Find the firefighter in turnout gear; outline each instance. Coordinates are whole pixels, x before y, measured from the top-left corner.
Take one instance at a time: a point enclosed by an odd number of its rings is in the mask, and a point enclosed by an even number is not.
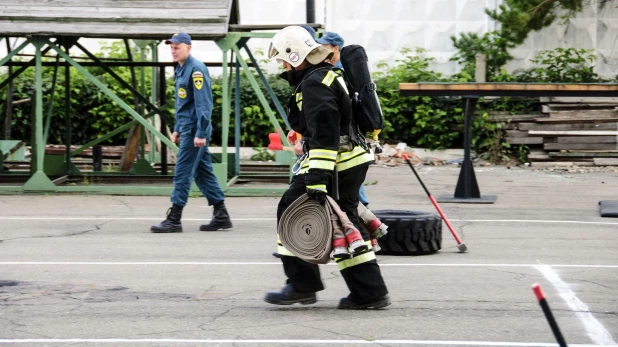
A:
[[[362,146],[364,142],[354,129],[351,100],[340,70],[333,67],[328,60],[332,56],[332,52],[318,44],[306,30],[296,25],[281,29],[273,38],[269,50],[269,58],[283,65],[286,71],[280,76],[288,81],[293,90],[288,105],[288,119],[293,130],[301,134],[304,141],[304,158],[289,187],[280,200],[277,213],[278,222],[288,206],[303,194],[324,203],[327,193],[333,198],[361,233],[368,247],[352,258],[334,258],[351,294],[339,301],[338,309],[378,309],[390,305],[388,292],[371,246],[370,237],[358,224],[359,189],[364,180],[370,163],[374,160],[371,152]],[[285,249],[279,240],[279,251],[288,283],[279,291],[266,293],[264,300],[270,304],[289,305],[296,303],[311,304],[316,302],[316,292],[324,289],[318,266],[301,260]]]
[[[179,144],[179,150],[175,167],[174,188],[170,199],[173,205],[168,211],[167,218],[161,224],[151,226],[151,231],[155,233],[161,233],[182,232],[181,219],[182,211],[187,202],[190,188],[193,180],[207,200],[208,204],[214,206],[213,217],[209,224],[200,225],[200,231],[213,231],[233,228],[232,224],[224,202],[225,197],[212,168],[211,155],[208,149],[208,142],[212,133],[211,116],[213,107],[211,85],[208,70],[204,64],[190,55],[191,45],[191,37],[186,33],[181,32],[172,36],[166,43],[170,45],[173,60],[179,64],[175,69],[175,89],[176,93],[175,110],[175,123],[172,141]]]

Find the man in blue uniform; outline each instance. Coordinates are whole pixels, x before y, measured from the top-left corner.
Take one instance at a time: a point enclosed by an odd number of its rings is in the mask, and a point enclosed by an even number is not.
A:
[[[211,157],[207,147],[212,132],[211,117],[213,106],[211,86],[208,70],[204,64],[190,55],[191,45],[191,38],[187,33],[181,32],[164,42],[170,45],[173,61],[178,63],[175,69],[175,123],[172,141],[180,144],[175,170],[174,187],[171,197],[172,206],[168,211],[166,220],[159,224],[151,227],[151,232],[160,233],[182,232],[181,219],[182,211],[187,202],[189,192],[193,179],[209,204],[214,206],[213,217],[209,224],[200,225],[200,231],[212,231],[230,229],[232,225],[229,215],[224,204],[225,197],[219,185],[212,168]]]

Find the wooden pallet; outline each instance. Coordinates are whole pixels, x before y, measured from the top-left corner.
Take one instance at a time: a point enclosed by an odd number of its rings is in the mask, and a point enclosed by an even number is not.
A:
[[[515,145],[525,145],[531,150],[528,159],[535,166],[604,165],[618,165],[618,98],[577,98],[553,97],[549,98],[541,97],[542,111],[531,121],[529,113],[520,118],[516,114],[509,122],[506,132],[506,142]]]

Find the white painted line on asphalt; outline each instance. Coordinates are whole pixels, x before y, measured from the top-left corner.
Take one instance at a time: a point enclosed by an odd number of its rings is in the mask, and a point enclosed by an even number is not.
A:
[[[281,262],[92,262],[84,261],[78,262],[60,261],[36,262],[38,261],[28,262],[17,262],[3,261],[0,265],[141,265],[147,266],[156,265],[173,265],[177,266],[190,265],[204,265],[208,266],[229,265],[233,266],[240,265],[275,265],[280,266]],[[380,262],[380,267],[538,267],[540,264],[470,264],[460,263],[454,264],[444,263],[440,264],[406,263],[394,263],[392,264]],[[579,268],[603,268],[618,269],[618,265],[592,265],[586,264],[582,265],[572,264],[555,264],[546,266],[556,267]],[[325,265],[336,266],[336,263],[332,262]]]
[[[19,217],[6,217],[0,216],[0,220],[159,220],[166,217],[164,215],[163,216],[151,217],[118,217],[114,216],[104,217],[52,217],[54,216],[46,217],[31,217],[27,216]],[[234,221],[276,221],[276,218],[233,218]],[[206,217],[202,218],[183,218],[182,221],[203,221],[208,219],[211,217]]]
[[[153,217],[119,217],[115,216],[101,217],[59,217],[55,216],[43,217],[21,216],[0,216],[0,220],[69,220],[159,220],[164,217],[159,216]],[[491,223],[501,222],[532,223],[582,224],[611,225],[618,225],[618,222],[604,222],[582,221],[570,221],[548,220],[480,220],[450,219],[450,221]],[[276,221],[276,218],[238,218],[234,217],[233,221]],[[205,217],[203,218],[183,218],[183,221],[202,221],[208,218]]]
[[[562,298],[576,315],[583,323],[586,331],[588,335],[595,344],[602,345],[615,345],[616,343],[609,332],[605,328],[592,314],[589,310],[588,306],[578,299],[574,292],[571,290],[569,285],[560,278],[556,271],[553,270],[551,266],[545,265],[534,266],[554,287]]]
[[[602,222],[580,221],[567,221],[545,220],[474,220],[452,219],[448,219],[453,221],[470,222],[505,222],[538,223],[553,223],[576,224],[588,224],[609,225],[618,225],[618,222]]]
[[[408,340],[297,340],[275,339],[252,340],[218,339],[122,339],[118,338],[100,339],[0,339],[0,344],[5,343],[20,343],[43,344],[58,343],[56,344],[79,343],[116,343],[114,344],[127,343],[133,344],[140,343],[146,343],[150,344],[154,343],[163,344],[175,343],[182,344],[281,344],[285,345],[296,344],[326,344],[324,345],[339,344],[355,345],[362,344],[397,344],[420,345],[464,346],[484,346],[539,347],[554,347],[558,345],[555,342],[549,343],[503,342],[472,341]],[[576,347],[592,347],[599,345],[583,344],[569,344],[569,346]],[[608,345],[610,346],[617,347],[618,345]]]

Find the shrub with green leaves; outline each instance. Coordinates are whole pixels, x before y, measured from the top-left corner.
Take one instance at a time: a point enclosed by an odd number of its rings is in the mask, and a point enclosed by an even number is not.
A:
[[[401,82],[413,83],[418,82],[444,82],[450,80],[441,74],[431,70],[430,65],[434,58],[424,57],[425,49],[417,48],[416,50],[404,49],[401,53],[402,58],[397,60],[395,66],[382,62],[378,64],[379,71],[373,74],[386,125],[379,136],[383,139],[393,141],[402,141],[414,146],[421,146],[434,149],[450,147],[458,136],[458,132],[450,129],[455,119],[461,119],[462,115],[461,107],[457,108],[458,102],[443,98],[401,96],[398,89]]]

